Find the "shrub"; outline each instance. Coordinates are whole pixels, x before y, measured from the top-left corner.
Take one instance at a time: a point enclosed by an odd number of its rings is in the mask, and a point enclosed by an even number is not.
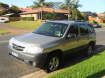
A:
[[[9,17],[10,21],[19,21],[20,19],[20,17]]]
[[[43,15],[43,19],[46,20],[51,20],[55,18],[56,16],[56,14],[54,13],[44,13]]]
[[[77,10],[79,9],[72,8],[70,12],[70,16],[71,14],[70,19],[73,20],[87,20],[87,17],[84,15],[80,13],[81,12]]]
[[[93,23],[95,24],[99,23],[98,22],[94,20]]]
[[[34,21],[34,17],[21,17],[21,20],[28,21]]]

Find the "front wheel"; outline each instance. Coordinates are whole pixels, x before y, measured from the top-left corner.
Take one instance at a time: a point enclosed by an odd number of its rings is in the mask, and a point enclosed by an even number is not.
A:
[[[61,63],[61,59],[59,55],[51,54],[53,55],[49,55],[47,59],[48,59],[46,64],[46,68],[47,72],[51,72],[56,70],[59,69]]]

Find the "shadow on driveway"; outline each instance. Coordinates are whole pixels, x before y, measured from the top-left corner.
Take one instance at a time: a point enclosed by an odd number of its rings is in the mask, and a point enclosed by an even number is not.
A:
[[[63,63],[60,69],[61,69],[72,66],[86,60],[90,58],[95,55],[99,55],[99,53],[105,50],[105,45],[96,45],[95,53],[91,56],[86,56],[83,52],[82,50],[82,53],[79,52],[74,55],[76,56],[71,56],[70,54],[63,58]],[[99,75],[101,78],[104,74],[105,76],[105,71],[102,71],[102,76],[100,71]],[[44,68],[41,66],[37,66],[42,69]],[[94,76],[96,75],[93,75],[93,77],[87,77],[90,78],[95,78]],[[97,78],[99,78],[99,77],[95,77]],[[98,76],[98,72],[97,75]]]

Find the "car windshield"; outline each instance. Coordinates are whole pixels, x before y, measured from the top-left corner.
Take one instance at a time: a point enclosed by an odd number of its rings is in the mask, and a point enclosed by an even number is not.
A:
[[[66,28],[67,30],[68,24],[56,23],[52,22],[48,22],[43,24],[41,25],[43,26],[41,26],[36,30],[32,33],[34,33],[42,35],[50,36],[57,37],[62,37],[64,35]]]

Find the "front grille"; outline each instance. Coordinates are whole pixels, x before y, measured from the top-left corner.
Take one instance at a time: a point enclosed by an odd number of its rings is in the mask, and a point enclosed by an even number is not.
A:
[[[25,47],[20,46],[13,43],[13,49],[17,50],[18,51],[23,51]]]

